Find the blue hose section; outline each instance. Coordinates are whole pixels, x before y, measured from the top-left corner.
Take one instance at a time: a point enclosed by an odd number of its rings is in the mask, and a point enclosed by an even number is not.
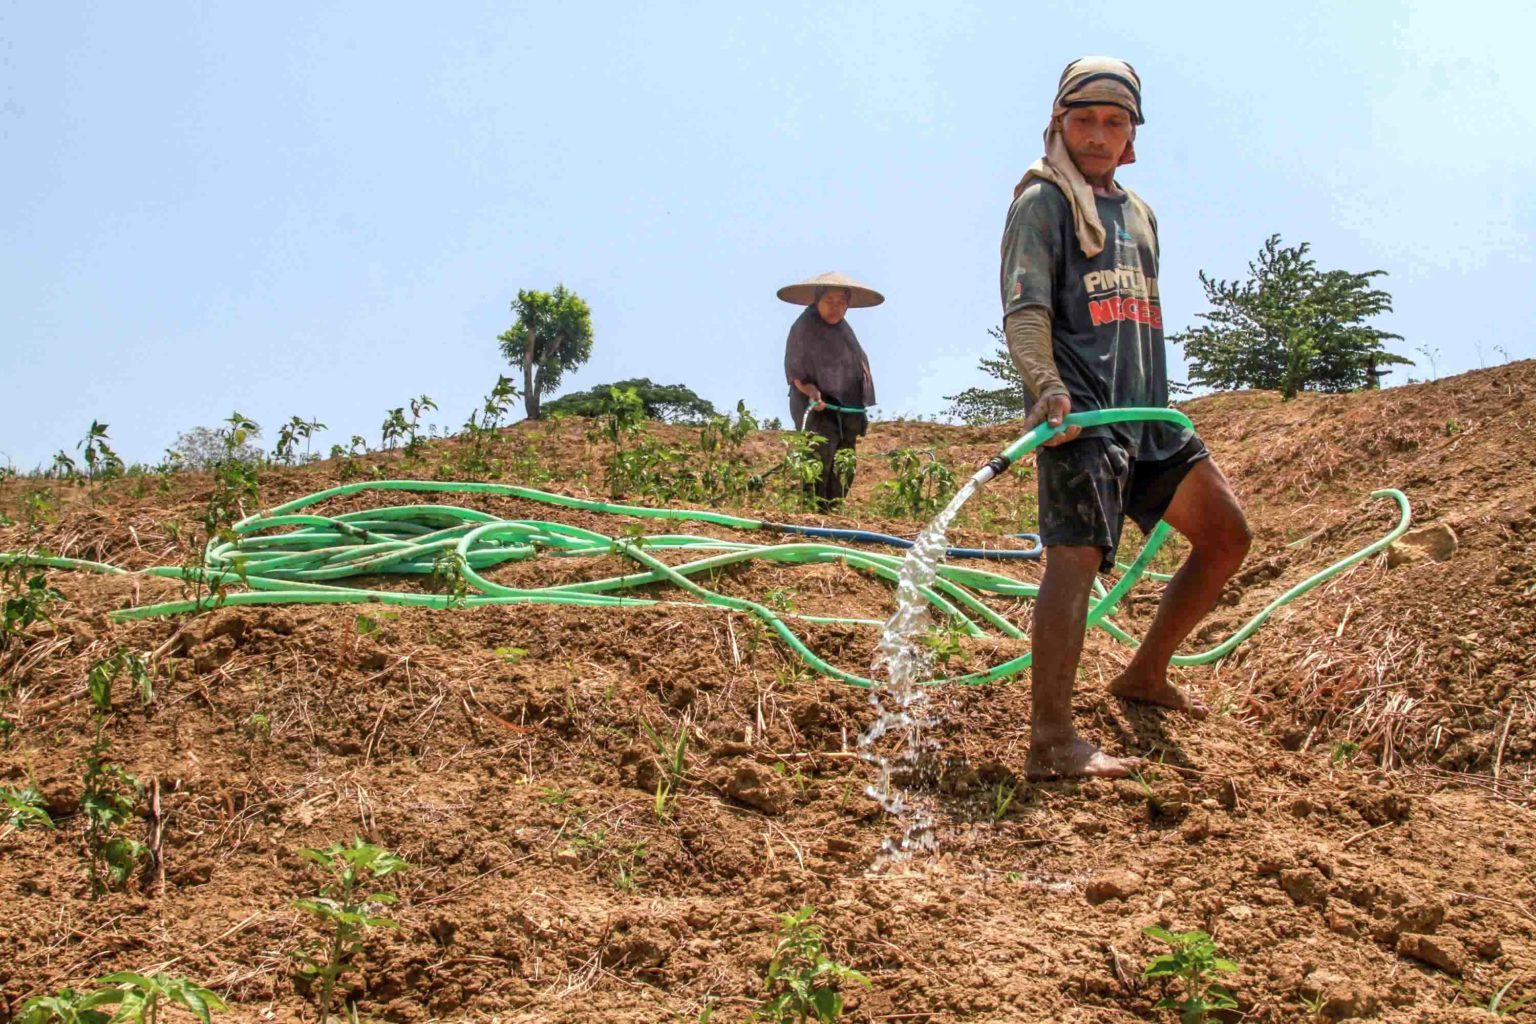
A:
[[[913,547],[914,541],[900,537],[871,531],[763,522],[762,529],[806,536],[869,543],[876,543],[906,549]],[[1038,560],[1043,552],[1038,535],[1033,533],[1019,533],[1011,536],[1030,541],[1035,545],[1028,549],[987,549],[952,547],[945,549],[945,557],[1000,560]]]

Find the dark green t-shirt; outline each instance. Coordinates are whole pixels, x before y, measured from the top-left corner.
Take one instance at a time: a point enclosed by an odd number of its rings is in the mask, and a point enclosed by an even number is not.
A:
[[[1106,240],[1103,250],[1091,260],[1082,254],[1068,201],[1056,185],[1036,178],[1012,202],[1003,239],[1000,281],[1004,316],[1028,306],[1043,306],[1051,312],[1054,360],[1075,411],[1137,406],[1166,407],[1168,403],[1165,344],[1158,286],[1158,243],[1155,217],[1140,199],[1095,197]],[[1112,436],[1136,458],[1150,460],[1171,456],[1189,440],[1191,432],[1168,423],[1132,423],[1085,429],[1084,435]]]

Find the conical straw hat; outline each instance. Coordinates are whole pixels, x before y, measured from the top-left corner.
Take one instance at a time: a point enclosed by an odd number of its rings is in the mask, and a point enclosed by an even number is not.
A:
[[[847,288],[851,294],[849,305],[852,309],[876,306],[885,301],[882,294],[840,273],[828,272],[779,289],[776,294],[783,301],[799,305],[809,305],[816,301],[816,290],[822,288]]]

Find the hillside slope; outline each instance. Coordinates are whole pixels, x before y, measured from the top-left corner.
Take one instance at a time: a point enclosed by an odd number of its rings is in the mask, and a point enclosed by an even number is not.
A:
[[[1529,443],[1536,365],[1527,361],[1423,385],[1349,396],[1219,395],[1186,406],[1243,500],[1257,534],[1254,553],[1191,649],[1217,642],[1289,586],[1388,531],[1396,515],[1371,489],[1400,486],[1414,503],[1415,526],[1448,525],[1459,545],[1446,561],[1370,559],[1286,607],[1225,662],[1180,673],[1220,710],[1203,723],[1123,704],[1101,691],[1128,652],[1096,632],[1085,656],[1077,720],[1112,751],[1147,759],[1139,782],[1023,784],[1029,688],[1021,682],[939,691],[941,751],[918,788],[939,807],[939,857],[886,870],[874,862],[893,825],[862,792],[872,775],[853,747],[872,715],[864,692],[815,676],[748,615],[672,605],[627,610],[526,605],[444,610],[341,606],[223,608],[200,616],[113,623],[108,611],[181,596],[169,580],[48,571],[63,601],[0,654],[0,708],[14,731],[0,751],[0,787],[36,785],[59,828],[0,831],[0,1018],[30,996],[122,969],[186,974],[228,998],[227,1021],[314,1019],[313,991],[295,974],[293,952],[319,935],[292,900],[314,895],[318,878],[296,851],[361,835],[401,853],[413,866],[385,884],[402,897],[342,987],[371,1020],[568,1021],[742,1020],[759,1001],[777,914],[814,904],[830,953],[872,979],[848,992],[848,1021],[1105,1021],[1171,1020],[1139,970],[1160,949],[1143,927],[1204,928],[1240,967],[1232,982],[1244,1021],[1366,1018],[1397,1022],[1492,1020],[1479,1006],[1509,982],[1505,1005],[1536,993],[1536,814],[1536,652],[1536,455]],[[205,474],[44,488],[23,479],[0,484],[0,550],[46,549],[135,569],[195,559],[198,518],[213,485]],[[83,874],[82,776],[95,728],[85,680],[92,665],[120,650],[146,659],[156,694],[145,706],[124,674],[103,725],[113,759],[147,784],[127,830],[158,850],[158,863],[124,890],[93,899]],[[876,423],[843,524],[912,535],[920,523],[888,515],[885,452],[918,445],[965,472],[1012,439],[1011,429]],[[497,441],[498,480],[602,497],[610,444],[578,422],[518,425]],[[717,588],[813,614],[884,618],[890,589],[842,565],[751,565],[719,573]],[[462,441],[264,473],[260,501],[268,506],[356,477],[453,477]],[[435,500],[621,534],[626,521],[508,498],[361,493],[316,507],[323,512]],[[988,487],[953,536],[975,545],[1034,522],[1028,467]],[[799,622],[795,630],[837,666],[866,673],[877,637],[869,627]],[[611,557],[509,564],[491,578],[527,586],[606,575],[621,562]],[[658,815],[655,793],[664,768],[646,730],[688,739],[677,797]],[[977,669],[1023,652],[1023,640],[963,639],[953,664]],[[1143,581],[1119,618],[1134,633],[1149,619],[1159,587]],[[774,506],[774,488],[734,499],[732,510],[821,522]],[[746,440],[748,457],[767,468],[783,447],[767,432]],[[697,432],[661,427],[652,435],[682,448]],[[994,601],[996,609],[1026,626],[1028,604]],[[1037,564],[1009,563],[1002,572],[1036,580]]]

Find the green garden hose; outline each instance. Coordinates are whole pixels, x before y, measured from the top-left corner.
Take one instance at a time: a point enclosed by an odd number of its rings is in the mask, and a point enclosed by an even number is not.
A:
[[[868,688],[874,681],[837,668],[810,649],[786,620],[880,627],[878,620],[794,614],[761,602],[721,594],[700,582],[726,567],[755,560],[789,564],[841,564],[892,582],[899,576],[902,557],[829,543],[751,544],[683,533],[613,536],[553,521],[504,519],[472,509],[438,504],[384,506],[330,516],[305,511],[321,503],[369,490],[478,494],[509,497],[591,513],[704,524],[751,532],[773,524],[707,510],[650,508],[590,500],[506,484],[404,480],[351,483],[313,493],[243,519],[208,545],[201,567],[151,567],[140,574],[178,580],[213,592],[190,599],[119,609],[113,619],[137,619],[200,611],[223,605],[372,603],[439,608],[531,603],[621,608],[687,604],[747,613],[763,621],[807,666],[828,677]],[[1039,588],[1005,575],[967,566],[940,565],[933,585],[921,592],[931,607],[969,636],[1023,637],[1022,631],[983,600],[987,597],[1034,599]],[[483,574],[506,563],[547,555],[555,557],[623,556],[636,571],[594,580],[536,588],[508,587]],[[1391,543],[1407,529],[1410,513],[1407,498],[1397,490],[1379,490],[1372,495],[1396,500],[1402,518],[1389,534],[1286,591],[1221,644],[1200,654],[1175,656],[1175,664],[1198,664],[1220,659],[1249,637],[1273,611]],[[1181,413],[1164,409],[1123,409],[1071,414],[1059,428],[1041,424],[1011,444],[974,475],[978,488],[1046,439],[1067,428],[1149,418],[1189,426]],[[1136,642],[1109,619],[1119,601],[1144,573],[1171,530],[1161,522],[1112,589],[1098,587],[1086,622],[1133,646]],[[434,574],[452,593],[426,593],[353,586],[339,582],[360,577]],[[128,572],[105,563],[48,556],[0,554],[0,563],[118,574]],[[933,681],[985,684],[1017,674],[1031,663],[1027,653],[984,671]],[[680,601],[634,596],[636,589],[656,585],[676,587],[694,600]],[[673,565],[659,555],[680,553],[685,559]]]

